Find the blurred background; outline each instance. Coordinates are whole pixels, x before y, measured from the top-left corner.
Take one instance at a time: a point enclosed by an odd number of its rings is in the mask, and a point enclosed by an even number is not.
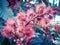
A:
[[[12,17],[16,16],[17,13],[23,10],[26,11],[28,9],[27,5],[31,6],[29,5],[32,4],[33,5],[37,5],[37,3],[42,3],[42,2],[46,4],[48,6],[58,7],[56,8],[59,9],[59,11],[57,15],[56,14],[55,18],[52,19],[50,23],[56,23],[60,24],[60,4],[60,0],[28,0],[30,1],[26,0],[0,0],[0,31],[1,31],[3,27],[5,24],[4,24],[8,18],[12,18]],[[0,45],[16,45],[15,42],[14,43],[12,39],[8,39],[4,37],[1,35],[0,36]],[[44,44],[45,45],[55,45],[55,44],[48,42],[47,44],[47,39]],[[31,43],[33,42],[30,42],[31,45],[33,45]],[[33,6],[32,7],[34,10]],[[59,45],[60,45],[60,43],[58,44]],[[38,37],[37,39],[39,39]],[[60,36],[60,35],[59,34],[59,36]],[[35,45],[35,44],[34,43],[34,45]],[[37,44],[36,43],[36,45],[37,45]],[[40,45],[40,44],[39,43],[39,45]],[[29,3],[30,3],[30,4],[29,4]]]

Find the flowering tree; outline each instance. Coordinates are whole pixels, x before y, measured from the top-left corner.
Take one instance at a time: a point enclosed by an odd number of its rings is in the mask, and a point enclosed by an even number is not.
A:
[[[3,32],[1,34],[7,38],[11,38],[15,41],[17,45],[25,45],[21,42],[25,39],[26,41],[26,45],[27,45],[28,42],[31,37],[32,39],[32,36],[36,33],[33,27],[35,26],[33,25],[37,25],[45,28],[46,31],[48,27],[48,24],[53,17],[54,17],[57,12],[57,10],[55,10],[50,6],[46,7],[46,6],[39,5],[37,6],[35,11],[32,9],[27,10],[26,14],[24,11],[17,13],[17,16],[12,18],[10,18],[6,21],[5,25],[7,26],[4,26],[1,32]],[[45,31],[44,31],[45,33],[47,32]]]

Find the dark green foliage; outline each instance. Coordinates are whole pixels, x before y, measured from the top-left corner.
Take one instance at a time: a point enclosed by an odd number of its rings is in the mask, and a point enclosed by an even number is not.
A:
[[[5,38],[1,44],[2,45],[10,45],[10,44],[7,38]]]

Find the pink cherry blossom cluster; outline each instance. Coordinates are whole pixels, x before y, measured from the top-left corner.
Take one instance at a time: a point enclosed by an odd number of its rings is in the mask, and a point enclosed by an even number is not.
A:
[[[32,9],[27,10],[27,12],[22,11],[22,12],[17,13],[17,16],[12,18],[9,18],[6,22],[5,24],[7,25],[3,27],[2,32],[1,34],[6,37],[8,38],[12,38],[15,42],[16,40],[17,45],[23,45],[23,43],[21,42],[20,43],[18,42],[23,40],[23,39],[27,39],[26,40],[27,43],[31,37],[35,34],[34,28],[32,27],[34,27],[34,23],[39,25],[40,26],[44,27],[44,26],[48,27],[46,25],[48,24],[50,20],[54,17],[57,12],[57,10],[52,10],[54,9],[50,6],[48,6],[48,7],[39,5],[37,6],[35,11]]]

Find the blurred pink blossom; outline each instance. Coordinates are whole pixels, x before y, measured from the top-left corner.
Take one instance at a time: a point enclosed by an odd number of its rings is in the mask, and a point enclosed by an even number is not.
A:
[[[5,24],[9,26],[13,26],[15,23],[15,21],[13,19],[9,18],[6,22]]]
[[[6,22],[5,24],[7,25],[4,27],[3,26],[2,33],[1,34],[6,37],[8,38],[12,38],[15,42],[16,40],[16,44],[19,45],[23,45],[22,40],[21,42],[21,38],[24,38],[26,41],[27,43],[31,37],[32,39],[32,37],[35,33],[35,31],[33,27],[34,27],[35,21],[36,23],[37,24],[38,22],[38,25],[44,28],[45,28],[45,33],[49,32],[47,31],[48,29],[48,24],[50,21],[54,16],[52,15],[54,15],[58,12],[55,10],[53,10],[51,6],[46,7],[45,5],[39,5],[37,6],[35,11],[32,9],[28,9],[27,12],[22,11],[18,13],[17,13],[16,17],[12,18],[9,18]],[[47,15],[48,17],[47,18],[43,17]],[[50,14],[51,14],[51,15],[50,16]],[[35,19],[36,19],[37,20],[35,20]],[[56,27],[56,29],[57,29],[57,28]],[[18,40],[20,41],[17,41]]]

